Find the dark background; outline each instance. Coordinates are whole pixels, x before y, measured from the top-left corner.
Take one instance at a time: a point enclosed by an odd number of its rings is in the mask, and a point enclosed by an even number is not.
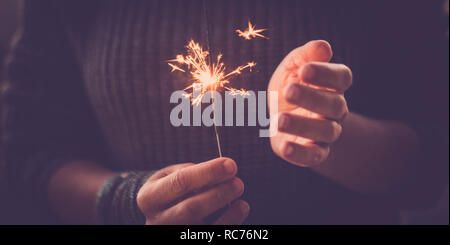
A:
[[[3,177],[5,173],[1,167],[2,151],[0,146],[0,224],[39,224],[38,220],[39,214],[31,210],[25,209],[24,206],[17,202],[8,194],[8,190]],[[18,25],[21,0],[0,0],[0,61],[2,65],[7,56],[11,40]],[[427,210],[415,211],[402,211],[400,215],[400,224],[449,224],[449,189],[447,184],[446,190],[442,193],[442,197],[438,202],[435,207]],[[442,16],[442,25],[447,25],[447,33],[441,33],[448,37],[448,0],[434,0],[428,2],[431,4],[442,4],[441,11],[435,14]],[[0,91],[4,90],[4,86],[0,79]],[[0,68],[0,77],[3,78],[3,72]],[[3,114],[0,106],[0,121]],[[447,60],[448,58],[448,49],[441,52],[447,52]],[[0,105],[1,105],[2,98],[0,96]],[[0,129],[0,137],[3,135]],[[448,102],[448,93],[447,95],[447,104]]]

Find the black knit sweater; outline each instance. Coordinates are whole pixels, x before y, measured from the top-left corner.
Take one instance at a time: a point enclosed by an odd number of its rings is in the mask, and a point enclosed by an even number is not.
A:
[[[8,69],[7,115],[5,145],[6,167],[12,189],[47,213],[49,209],[46,190],[49,178],[56,169],[69,160],[88,159],[115,170],[151,170],[182,162],[201,162],[218,156],[213,129],[209,127],[173,127],[168,118],[173,105],[169,103],[170,93],[185,86],[181,78],[171,72],[165,61],[182,52],[187,41],[193,39],[205,45],[207,31],[201,1],[176,0],[172,1],[60,1],[44,0],[40,1],[26,1],[22,34],[16,43]],[[436,133],[448,129],[443,122],[448,104],[440,98],[445,98],[445,79],[447,61],[439,51],[446,44],[438,29],[422,24],[433,23],[432,9],[424,4],[364,4],[359,1],[228,1],[208,0],[209,36],[212,54],[224,53],[224,63],[236,65],[252,60],[258,63],[255,72],[239,78],[239,86],[251,90],[265,90],[270,77],[277,65],[290,50],[312,39],[326,39],[334,49],[333,62],[344,63],[352,69],[355,76],[354,85],[346,95],[351,110],[374,118],[400,120],[417,129],[424,143],[424,154],[437,158],[420,164],[429,164],[435,169],[443,169],[442,145],[446,145],[445,136]],[[258,138],[258,127],[220,127],[223,155],[237,160],[240,176],[246,185],[244,197],[253,208],[247,223],[280,223],[313,224],[336,223],[394,223],[397,207],[381,200],[373,200],[343,188],[306,168],[301,168],[288,164],[273,154],[268,138]],[[268,29],[265,33],[270,39],[243,40],[237,37],[234,30],[245,28],[249,19],[259,27]],[[438,176],[430,184],[439,186],[443,179]]]

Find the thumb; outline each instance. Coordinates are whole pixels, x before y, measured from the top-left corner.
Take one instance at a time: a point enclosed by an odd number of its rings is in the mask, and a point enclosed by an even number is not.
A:
[[[308,42],[304,45],[293,50],[288,54],[282,62],[282,67],[288,70],[296,69],[300,67],[307,62],[329,62],[331,59],[333,54],[331,46],[327,41],[323,40],[316,40]]]

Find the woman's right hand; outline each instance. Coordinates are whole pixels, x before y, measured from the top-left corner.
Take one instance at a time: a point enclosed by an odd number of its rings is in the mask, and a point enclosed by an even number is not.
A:
[[[244,184],[239,178],[235,177],[237,172],[237,165],[232,159],[226,158],[217,158],[206,162],[197,164],[189,163],[172,165],[160,170],[152,175],[140,189],[137,196],[137,203],[139,208],[146,217],[146,224],[150,225],[157,224],[204,224],[203,219],[230,203],[232,203],[218,219],[214,221],[214,224],[241,224],[249,214],[249,207],[248,203],[242,200],[233,201],[238,198],[243,194],[244,188]]]

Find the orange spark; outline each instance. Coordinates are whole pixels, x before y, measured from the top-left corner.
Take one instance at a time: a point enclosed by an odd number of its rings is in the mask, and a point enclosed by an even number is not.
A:
[[[168,64],[172,69],[171,73],[172,72],[173,72],[177,70],[182,72],[186,72],[184,70],[173,64],[169,63]]]
[[[250,19],[248,22],[248,29],[244,31],[239,30],[239,29],[235,31],[239,34],[239,36],[244,38],[247,40],[249,40],[253,38],[260,37],[268,39],[270,39],[260,33],[268,29],[255,29],[256,27],[251,24]]]
[[[225,85],[230,83],[231,76],[241,74],[242,70],[249,68],[250,70],[257,64],[254,62],[249,62],[245,65],[240,66],[228,73],[226,73],[226,68],[222,61],[222,54],[218,55],[214,63],[208,61],[209,52],[204,50],[199,44],[192,40],[186,45],[187,51],[187,56],[180,55],[182,54],[177,55],[175,59],[169,60],[169,62],[174,62],[185,66],[193,78],[193,82],[183,90],[187,90],[191,88],[200,92],[195,98],[192,93],[186,95],[186,97],[191,97],[192,104],[196,105],[200,104],[205,93],[209,91],[216,91],[220,88],[230,91],[230,95],[240,95],[245,96],[250,94],[244,89],[239,90]],[[182,68],[172,63],[167,64],[172,68],[172,72],[177,71],[186,72]]]

